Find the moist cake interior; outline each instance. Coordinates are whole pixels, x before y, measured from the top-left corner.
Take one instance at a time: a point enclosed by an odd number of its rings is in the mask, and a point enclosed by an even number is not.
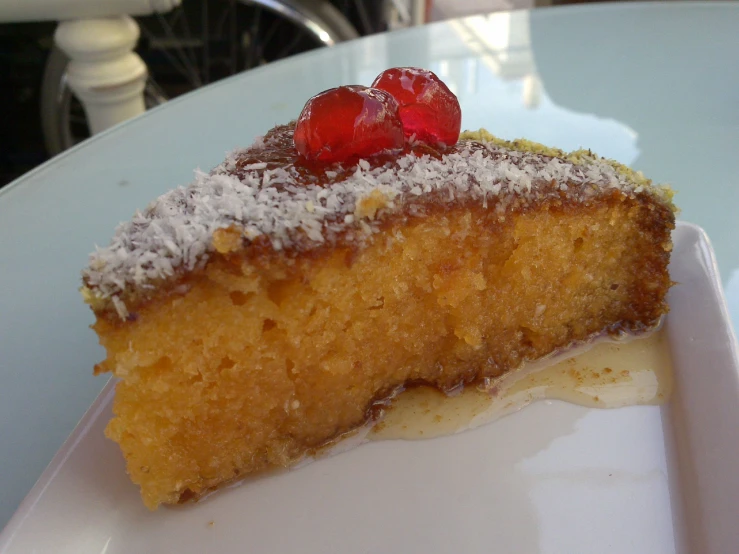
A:
[[[118,230],[110,246],[95,253],[85,274],[85,294],[97,315],[96,330],[108,356],[96,369],[121,377],[107,435],[120,444],[131,476],[148,507],[194,497],[248,474],[273,466],[288,466],[316,448],[366,422],[374,405],[404,385],[423,382],[445,390],[513,370],[521,364],[600,333],[640,332],[656,324],[667,309],[664,297],[671,283],[667,272],[674,216],[670,193],[631,171],[586,152],[567,154],[525,142],[505,143],[483,133],[466,136],[448,153],[417,145],[398,156],[363,160],[319,171],[296,161],[289,126],[279,127],[246,150],[236,152],[210,174],[200,174],[193,185],[170,192]]]

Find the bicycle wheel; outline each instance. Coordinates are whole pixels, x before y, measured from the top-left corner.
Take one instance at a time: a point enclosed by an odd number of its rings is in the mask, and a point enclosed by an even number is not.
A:
[[[358,37],[358,32],[339,10],[325,0],[202,0],[198,2],[185,0],[182,5],[171,12],[137,19],[141,30],[141,38],[136,50],[148,65],[149,73],[144,93],[147,109],[186,92],[241,71],[319,47],[328,46]],[[67,56],[55,46],[48,57],[42,83],[41,102],[41,119],[46,148],[50,155],[55,155],[90,136],[83,107],[66,84]]]

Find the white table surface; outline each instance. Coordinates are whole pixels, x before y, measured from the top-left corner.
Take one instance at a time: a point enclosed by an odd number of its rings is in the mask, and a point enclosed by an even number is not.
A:
[[[167,104],[82,144],[0,190],[0,527],[4,524],[107,380],[92,376],[92,366],[104,356],[89,326],[94,318],[79,296],[80,273],[94,244],[106,244],[118,223],[171,187],[189,182],[195,167],[208,169],[220,162],[227,150],[246,145],[273,125],[295,118],[310,95],[341,84],[368,84],[384,68],[406,65],[425,66],[443,77],[461,100],[464,128],[484,127],[505,138],[525,137],[569,150],[582,146],[636,167],[655,180],[674,184],[682,219],[701,225],[713,240],[735,329],[739,321],[739,22],[739,3],[727,2],[581,6],[495,14],[372,37],[276,63],[215,84]]]

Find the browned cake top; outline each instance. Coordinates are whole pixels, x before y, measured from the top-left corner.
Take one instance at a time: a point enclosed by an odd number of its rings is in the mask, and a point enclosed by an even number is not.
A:
[[[194,183],[167,192],[118,228],[109,246],[95,250],[83,275],[85,298],[94,305],[111,304],[123,319],[129,314],[125,296],[133,291],[144,293],[182,274],[204,267],[214,252],[213,237],[217,229],[239,228],[246,249],[255,239],[266,240],[273,250],[293,254],[340,242],[363,242],[377,230],[382,222],[395,213],[421,211],[429,202],[445,205],[473,201],[504,213],[507,208],[554,197],[584,203],[617,190],[629,195],[647,193],[671,206],[671,192],[665,186],[655,186],[640,174],[584,150],[569,154],[525,141],[504,142],[484,132],[463,135],[458,144],[443,153],[421,144],[406,147],[402,152],[325,166],[307,165],[300,160],[292,142],[293,126],[278,126],[248,148],[230,153],[224,162],[209,173],[196,172]]]

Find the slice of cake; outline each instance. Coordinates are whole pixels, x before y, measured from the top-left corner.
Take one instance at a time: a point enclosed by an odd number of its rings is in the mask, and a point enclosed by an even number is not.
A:
[[[121,446],[131,478],[149,507],[186,500],[265,468],[291,465],[315,449],[368,422],[375,405],[409,384],[426,383],[445,390],[499,376],[519,365],[603,333],[638,332],[653,327],[666,312],[665,295],[671,283],[667,272],[675,214],[669,190],[620,165],[583,150],[569,154],[525,141],[503,142],[483,131],[464,134],[455,145],[407,131],[404,112],[391,95],[360,87],[328,92],[330,113],[350,114],[355,94],[362,97],[350,126],[329,119],[329,128],[318,126],[325,110],[311,100],[296,124],[277,127],[247,149],[236,151],[209,174],[199,173],[191,185],[168,192],[118,228],[110,245],[95,252],[83,276],[83,293],[96,315],[95,329],[108,356],[95,370],[118,376],[113,418],[105,433]],[[360,126],[356,150],[346,150],[343,136]],[[449,126],[449,119],[426,120],[430,128]],[[371,120],[391,130],[380,135]]]

